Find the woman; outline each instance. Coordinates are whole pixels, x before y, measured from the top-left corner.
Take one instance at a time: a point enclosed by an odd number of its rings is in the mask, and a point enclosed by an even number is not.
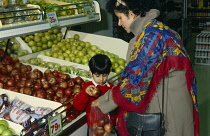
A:
[[[126,128],[126,117],[130,112],[147,113],[154,113],[161,112],[162,107],[161,103],[162,93],[162,82],[164,77],[164,88],[165,92],[164,109],[164,116],[166,132],[165,136],[199,136],[199,119],[197,105],[197,95],[195,83],[195,76],[188,56],[180,38],[179,34],[162,23],[156,20],[160,13],[155,6],[154,0],[108,0],[107,7],[108,11],[115,14],[118,18],[118,25],[123,27],[128,33],[132,32],[135,36],[129,43],[129,47],[127,55],[127,65],[122,74],[121,81],[104,95],[92,103],[92,106],[97,106],[101,109],[103,113],[107,113],[119,106],[120,110],[118,121],[117,128],[121,136],[127,136],[132,135]]]

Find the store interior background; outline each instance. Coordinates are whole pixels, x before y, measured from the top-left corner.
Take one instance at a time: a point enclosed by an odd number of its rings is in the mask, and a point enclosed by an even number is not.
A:
[[[178,17],[173,15],[172,19],[174,20],[168,21],[164,20],[165,17],[163,13],[167,13],[167,6],[171,6],[170,5],[166,5],[167,1],[168,0],[160,0],[160,5],[162,12],[161,16],[159,19],[174,29],[179,32],[183,39],[184,44],[187,51],[189,55],[195,71],[196,75],[197,86],[198,94],[198,100],[200,120],[200,136],[209,136],[210,134],[210,128],[209,130],[210,122],[210,82],[209,84],[210,78],[210,66],[206,65],[201,65],[195,64],[195,59],[196,37],[201,31],[205,29],[206,28],[202,28],[195,30],[192,29],[192,24],[194,20],[193,19],[189,17],[189,13],[184,13],[182,12],[186,12],[186,7],[190,7],[197,2],[195,1],[197,0],[176,0],[172,1],[175,2],[175,7],[173,7],[177,12],[178,10],[179,15]],[[129,40],[132,36],[132,34],[127,34],[122,28],[117,26],[117,19],[112,17],[112,15],[106,12],[105,5],[107,0],[96,0],[99,2],[101,9],[101,22],[93,22],[86,24],[73,27],[73,29],[79,31],[84,32],[91,33],[104,36],[113,37],[119,38],[128,42]],[[210,14],[210,1],[209,4],[209,8],[207,5],[207,7],[209,14]],[[208,3],[209,0],[207,0]],[[185,4],[183,3],[186,2]]]

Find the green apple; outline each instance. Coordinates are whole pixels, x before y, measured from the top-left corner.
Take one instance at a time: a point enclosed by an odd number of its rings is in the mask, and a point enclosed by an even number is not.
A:
[[[68,14],[67,11],[62,11],[58,13],[62,16],[66,16]]]
[[[18,51],[19,47],[19,45],[18,44],[14,44],[13,43],[12,48],[14,51]]]
[[[32,40],[28,42],[28,44],[30,47],[35,46],[36,46],[36,42]]]
[[[53,33],[55,34],[57,34],[61,31],[58,29],[53,29]]]
[[[3,131],[1,135],[2,136],[11,136],[13,134],[12,130],[8,129],[7,129],[3,130]]]
[[[40,51],[41,56],[42,55],[46,55],[46,51]]]
[[[5,125],[1,124],[0,125],[0,133],[1,135],[3,131],[7,129],[7,127]]]
[[[45,55],[50,57],[52,55],[52,51],[46,51],[46,54]]]
[[[26,55],[24,52],[21,51],[17,53],[17,55],[18,57]]]
[[[34,41],[39,42],[41,41],[41,37],[37,35],[34,37]]]
[[[43,36],[41,37],[41,41],[43,44],[48,42],[49,41],[45,38],[43,33],[42,32]]]
[[[78,45],[77,48],[77,50],[81,51],[83,48],[81,45]]]
[[[117,74],[121,73],[123,70],[124,69],[122,69],[118,67],[119,68],[116,68],[114,72]]]
[[[50,48],[52,47],[53,43],[52,41],[48,41],[47,43],[47,47]]]
[[[23,40],[27,43],[33,40],[30,36],[28,36]]]
[[[82,51],[78,51],[77,54],[78,57],[82,57],[86,54]]]
[[[71,58],[69,57],[65,57],[64,60],[71,62]]]
[[[81,58],[75,58],[74,61],[76,63],[81,64],[82,61]]]
[[[46,66],[47,65],[49,69],[53,69],[54,67],[54,63],[52,62],[46,62]]]
[[[83,57],[82,62],[82,64],[85,64],[83,65],[88,64],[89,60],[87,57]]]
[[[69,49],[68,48],[65,52],[65,53],[70,54],[71,54],[71,50]]]
[[[5,120],[0,120],[0,124],[2,124],[8,128],[9,127],[9,123]]]
[[[64,52],[63,55],[65,57],[69,57],[69,55],[68,54]]]
[[[88,49],[91,45],[90,42],[85,42],[86,49],[87,47]]]
[[[75,39],[73,40],[79,40],[80,38],[81,37],[77,34],[75,34],[73,38]]]
[[[29,58],[29,64],[36,65],[37,65],[37,60],[35,58],[31,58],[30,60]]]
[[[60,66],[60,71],[63,72],[67,72],[68,68],[67,70],[67,66],[63,65],[64,66]]]
[[[58,58],[59,55],[58,52],[53,52],[51,56],[55,58]]]
[[[64,60],[64,56],[63,55],[59,55],[58,58],[59,59]]]
[[[93,51],[95,51],[99,48],[95,45],[91,45],[90,49]]]
[[[119,65],[123,65],[124,67],[125,63],[125,60],[121,58],[120,57],[117,61],[117,62]]]
[[[36,46],[32,46],[31,48],[32,52],[37,52],[38,51],[38,47]]]
[[[42,44],[42,48],[45,49],[49,48],[48,47],[48,45],[46,44]]]

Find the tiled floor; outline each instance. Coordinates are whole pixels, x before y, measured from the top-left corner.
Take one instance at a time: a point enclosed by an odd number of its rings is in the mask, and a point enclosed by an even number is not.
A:
[[[200,136],[210,136],[210,66],[207,66],[194,64],[194,60],[195,42],[195,38],[196,34],[195,33],[192,37],[191,42],[190,41],[186,47],[186,48],[193,64],[194,69],[196,74],[197,87],[198,93],[198,105],[200,120]]]

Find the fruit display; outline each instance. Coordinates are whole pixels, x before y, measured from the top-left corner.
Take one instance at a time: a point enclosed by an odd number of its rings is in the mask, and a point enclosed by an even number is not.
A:
[[[13,135],[14,136],[19,136],[17,135],[16,135],[13,128],[11,128],[11,127],[8,122],[8,121],[1,119],[0,120],[0,135],[3,136],[9,136]]]
[[[52,48],[52,45],[58,44],[62,39],[63,35],[64,34],[62,34],[60,29],[53,29],[48,31],[37,33],[36,33],[29,35],[23,36],[21,37],[23,41],[27,44],[26,46],[28,45],[31,49],[33,53],[36,52],[44,50],[50,48]]]
[[[124,59],[119,57],[119,56],[104,50],[100,48],[96,45],[91,45],[91,43],[87,41],[80,40],[80,36],[77,34],[76,34],[71,38],[63,39],[59,42],[57,44],[53,44],[51,50],[40,51],[40,54],[51,57],[57,58],[63,60],[80,64],[85,65],[87,66],[89,61],[91,58],[93,56],[97,54],[103,54],[107,55],[110,59],[112,63],[112,72],[119,73],[121,73],[124,68],[126,63]]]
[[[73,66],[61,65],[57,63],[53,62],[49,62],[45,61],[41,58],[31,58],[27,60],[20,60],[21,63],[24,63],[34,65],[45,68],[58,71],[61,72],[70,74],[74,76],[74,75],[79,76],[86,78],[91,78],[90,73],[89,75],[89,71],[79,68],[77,68]]]
[[[26,5],[22,5],[20,6],[16,5],[16,6],[11,8],[10,5],[4,9],[5,10],[0,11],[0,21],[2,25],[14,24],[15,22],[15,24],[20,23],[27,21],[41,21],[42,19],[42,11],[41,11],[39,6],[37,5],[28,4]]]
[[[29,54],[29,51],[26,49],[21,48],[21,46],[19,42],[17,42],[13,37],[12,39],[0,40],[0,49],[3,49],[5,52],[8,40],[10,40],[9,43],[7,50],[7,55],[8,53],[11,57],[15,58],[13,57],[18,57],[23,56]]]

